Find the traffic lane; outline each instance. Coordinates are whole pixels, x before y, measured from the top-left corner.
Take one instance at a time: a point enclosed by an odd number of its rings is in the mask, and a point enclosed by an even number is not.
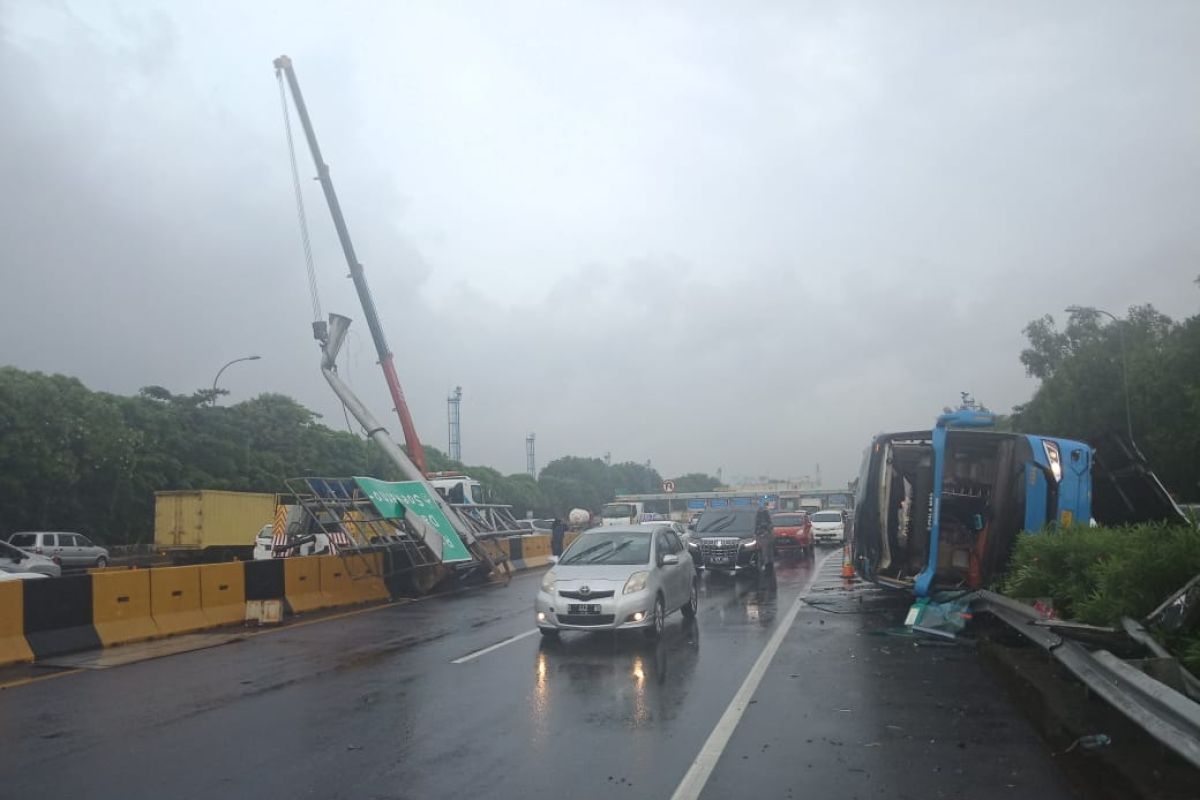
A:
[[[48,790],[57,795],[78,791],[98,796],[152,797],[168,785],[177,797],[254,796],[283,793],[317,797],[407,794],[412,788],[432,797],[498,783],[503,795],[526,786],[560,788],[577,777],[558,772],[558,760],[528,746],[535,736],[551,734],[588,752],[591,740],[622,742],[632,724],[676,739],[684,728],[691,739],[661,757],[676,763],[642,762],[637,777],[653,773],[664,788],[679,776],[735,687],[754,654],[746,644],[761,636],[773,613],[773,591],[749,580],[707,576],[697,632],[717,631],[697,691],[685,700],[688,664],[695,647],[673,620],[666,642],[647,650],[640,636],[566,635],[563,655],[542,651],[536,637],[523,639],[464,665],[450,665],[451,660],[529,629],[538,574],[518,576],[508,588],[479,590],[268,634],[237,644],[106,671],[86,672],[0,694],[0,754],[17,769],[7,770],[6,786],[21,797]],[[630,753],[623,749],[592,760],[591,785],[619,784]],[[580,674],[605,672],[610,680],[577,682]],[[782,583],[790,595],[787,568],[781,568]],[[671,704],[682,705],[684,714],[667,713]]]
[[[0,763],[48,767],[66,753],[74,757],[94,751],[99,765],[109,756],[113,730],[140,736],[144,731],[171,731],[175,722],[236,708],[258,696],[285,690],[302,693],[308,686],[354,681],[373,667],[399,666],[404,674],[437,670],[464,650],[478,649],[530,628],[531,598],[541,574],[518,575],[508,586],[490,586],[411,603],[388,606],[348,616],[267,631],[234,644],[101,671],[85,671],[0,692]]]
[[[524,640],[464,665],[459,679],[468,686],[483,683],[512,702],[479,705],[470,693],[461,692],[437,699],[438,707],[449,717],[472,717],[475,726],[432,728],[391,769],[359,787],[366,793],[384,791],[388,785],[407,787],[414,796],[454,796],[481,792],[495,797],[525,797],[568,792],[575,796],[669,797],[774,629],[775,609],[793,602],[811,572],[811,560],[779,568],[777,578],[761,584],[753,577],[703,576],[700,609],[694,624],[672,614],[661,642],[650,643],[637,631],[618,634],[566,632],[559,641]],[[445,753],[459,751],[472,755],[455,769],[447,769]]]
[[[748,785],[764,796],[890,797],[1067,798],[1076,796],[1039,737],[980,663],[977,653],[967,646],[889,635],[901,626],[911,597],[869,586],[843,591],[833,570],[828,568],[819,578],[710,777],[702,798],[729,798]]]

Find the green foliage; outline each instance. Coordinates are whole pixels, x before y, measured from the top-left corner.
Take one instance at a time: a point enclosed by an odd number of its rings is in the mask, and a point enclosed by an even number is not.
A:
[[[716,491],[722,487],[721,481],[715,477],[702,473],[689,473],[673,479],[678,493]]]
[[[1028,373],[1042,381],[1031,401],[1014,410],[1013,429],[1030,433],[1048,433],[1087,441],[1109,432],[1125,432],[1126,424],[1123,362],[1127,362],[1131,414],[1136,442],[1167,488],[1183,500],[1200,499],[1200,315],[1178,324],[1148,305],[1130,308],[1126,319],[1114,323],[1086,309],[1071,314],[1063,331],[1056,330],[1052,317],[1043,317],[1024,329],[1031,345],[1020,355]]]
[[[0,537],[19,529],[76,529],[108,545],[152,541],[154,491],[181,489],[222,489],[242,491],[284,492],[286,479],[306,475],[333,476],[367,475],[387,480],[402,480],[398,469],[373,442],[323,426],[314,413],[284,395],[266,394],[226,407],[211,405],[212,391],[179,396],[160,386],[148,386],[132,398],[90,391],[77,379],[0,367]],[[522,474],[506,476],[486,466],[463,466],[434,447],[424,447],[428,469],[463,471],[481,482],[491,501],[511,505],[516,516],[564,516],[575,506],[595,511],[619,493],[659,492],[662,477],[651,467],[631,462],[611,465],[594,458],[565,457],[548,464],[538,479]]]
[[[1098,625],[1115,624],[1123,615],[1140,619],[1200,571],[1200,529],[1180,525],[1151,524],[1116,528],[1076,527],[1059,531],[1021,534],[1000,591],[1014,597],[1051,597],[1063,616]]]
[[[313,413],[285,396],[268,394],[228,407],[210,407],[205,395],[179,396],[159,387],[147,387],[135,398],[90,391],[75,379],[0,367],[0,536],[21,529],[68,529],[82,531],[105,543],[147,542],[152,539],[154,491],[168,489],[226,489],[246,491],[285,491],[284,479],[304,474],[337,475],[370,474],[395,479],[395,469],[382,469],[374,447],[355,436],[320,426]]]

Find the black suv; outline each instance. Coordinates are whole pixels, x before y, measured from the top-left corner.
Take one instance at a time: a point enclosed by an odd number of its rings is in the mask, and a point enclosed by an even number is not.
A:
[[[749,508],[708,509],[701,514],[689,544],[694,562],[705,569],[734,571],[738,569],[755,568],[762,573],[774,567],[774,547],[773,526],[769,512],[764,509]]]

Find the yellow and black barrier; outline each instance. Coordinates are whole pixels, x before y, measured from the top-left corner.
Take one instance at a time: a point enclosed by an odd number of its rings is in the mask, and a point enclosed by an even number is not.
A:
[[[245,591],[245,570],[242,562],[200,565],[200,586],[201,608],[207,627],[215,627],[244,621],[246,600]]]
[[[80,651],[146,640],[244,622],[247,600],[283,600],[293,615],[323,608],[383,601],[391,596],[383,575],[383,561],[380,553],[362,555],[301,557],[180,567],[97,570],[88,574],[50,579],[0,583],[0,665],[26,662]],[[550,536],[543,534],[488,541],[489,547],[508,556],[513,571],[545,565],[550,552]]]
[[[151,613],[160,633],[166,635],[185,633],[208,628],[201,606],[200,566],[187,566],[150,569],[151,599]]]
[[[92,575],[79,575],[51,579],[27,580],[21,582],[23,607],[22,616],[26,641],[37,659],[97,648],[102,645],[93,624]]]
[[[5,664],[28,662],[34,660],[34,654],[25,638],[24,631],[24,608],[22,582],[14,581],[0,583],[0,665]]]
[[[103,645],[108,646],[150,639],[159,635],[159,629],[151,614],[151,570],[126,570],[91,575],[93,625]]]
[[[284,559],[284,595],[290,612],[294,614],[302,613],[322,608],[328,604],[321,590],[321,575],[320,560],[309,557]]]

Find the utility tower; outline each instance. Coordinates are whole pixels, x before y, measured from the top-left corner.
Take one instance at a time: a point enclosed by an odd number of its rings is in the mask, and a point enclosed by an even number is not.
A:
[[[527,472],[530,476],[536,478],[535,438],[535,434],[532,432],[527,435],[526,440]]]
[[[822,484],[821,483],[821,468],[818,462],[815,469],[815,488],[820,488]]]
[[[447,397],[448,409],[449,435],[449,457],[453,460],[461,462],[462,458],[461,447],[460,406],[463,392],[461,386],[457,386],[452,394]]]

